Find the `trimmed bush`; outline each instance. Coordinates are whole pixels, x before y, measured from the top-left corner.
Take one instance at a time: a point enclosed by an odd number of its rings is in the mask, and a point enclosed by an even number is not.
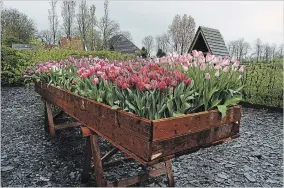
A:
[[[274,107],[283,107],[283,65],[279,63],[262,63],[258,64],[251,64],[247,65],[247,69],[243,78],[243,82],[245,86],[243,90],[243,100],[246,102]]]

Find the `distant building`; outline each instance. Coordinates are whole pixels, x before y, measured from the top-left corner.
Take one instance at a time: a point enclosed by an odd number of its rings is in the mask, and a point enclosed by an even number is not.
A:
[[[117,51],[121,53],[128,54],[133,54],[137,51],[140,50],[139,48],[124,36],[122,35],[115,35],[117,36],[113,36],[109,41],[109,49],[112,50]]]
[[[62,48],[74,50],[83,50],[83,44],[80,38],[73,38],[61,37],[59,41],[59,47]]]
[[[198,29],[191,45],[188,52],[191,53],[193,49],[194,50],[201,51],[205,54],[209,52],[211,52],[211,54],[218,56],[229,56],[229,53],[224,41],[224,40],[219,30],[201,26]]]
[[[33,48],[33,46],[29,44],[12,44],[12,48],[19,50],[32,50]]]

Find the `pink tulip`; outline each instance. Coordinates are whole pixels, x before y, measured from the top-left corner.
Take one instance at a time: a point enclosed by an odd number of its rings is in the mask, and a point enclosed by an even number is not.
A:
[[[206,72],[205,77],[207,80],[210,80],[210,75],[211,74],[207,73]]]
[[[221,66],[219,65],[217,65],[213,68],[216,70],[222,69],[221,68]]]
[[[206,61],[207,63],[211,62],[213,57],[212,56],[209,52],[206,56]]]
[[[206,64],[204,63],[203,62],[200,66],[200,70],[204,71],[206,68]]]
[[[198,51],[199,57],[204,57],[204,55],[202,51]]]
[[[222,65],[225,65],[223,66],[228,65],[230,64],[230,60],[229,59],[225,59],[222,63]]]
[[[186,73],[188,71],[188,67],[183,65],[182,68]]]
[[[237,60],[236,56],[233,56],[231,60],[232,62],[236,62]]]
[[[144,87],[148,90],[152,89],[151,88],[151,85],[149,84],[144,84]]]
[[[163,81],[159,83],[159,88],[160,90],[164,90],[166,87],[166,83]]]
[[[244,66],[246,65],[241,65],[240,70],[239,68],[239,72],[244,72],[246,67]]]
[[[136,85],[138,91],[142,91],[144,87],[144,83],[142,82],[138,82]]]
[[[224,72],[228,72],[229,70],[229,66],[226,66],[223,70]]]
[[[96,85],[99,83],[99,79],[98,78],[94,78],[92,81],[93,84]]]
[[[236,67],[238,67],[240,63],[240,62],[236,60],[236,62],[235,60],[233,66]]]
[[[151,84],[150,82],[151,86],[152,89],[156,89],[158,87],[158,83],[157,80],[151,80]]]
[[[194,57],[198,57],[199,55],[200,54],[196,51],[198,50],[193,50],[192,53]]]
[[[102,76],[103,74],[103,72],[99,71],[95,74],[97,74],[97,76]]]
[[[190,78],[186,78],[184,81],[185,85],[187,86],[191,84],[191,79]]]
[[[177,82],[176,80],[172,80],[170,84],[171,86],[176,87],[178,83]]]

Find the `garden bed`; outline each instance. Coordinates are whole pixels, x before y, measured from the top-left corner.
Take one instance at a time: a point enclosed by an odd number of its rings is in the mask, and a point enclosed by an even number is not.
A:
[[[185,115],[180,117],[167,118],[151,121],[133,114],[122,111],[114,110],[108,106],[72,93],[53,86],[47,86],[47,84],[41,82],[36,84],[36,91],[46,100],[60,107],[70,116],[86,125],[86,126],[105,138],[119,148],[144,165],[149,164],[154,164],[158,162],[163,158],[169,159],[187,151],[195,150],[201,147],[208,146],[229,139],[237,137],[239,132],[239,124],[241,116],[241,106],[236,106],[229,108],[225,117],[221,119],[218,111],[214,110],[192,114]]]

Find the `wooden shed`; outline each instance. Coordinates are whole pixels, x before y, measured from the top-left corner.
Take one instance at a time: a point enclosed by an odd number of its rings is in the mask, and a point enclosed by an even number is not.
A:
[[[211,54],[218,56],[229,56],[229,53],[224,41],[224,40],[219,30],[201,26],[199,26],[195,36],[191,45],[188,52],[191,53],[193,49],[194,50],[201,51],[205,54],[209,52],[211,52]]]

